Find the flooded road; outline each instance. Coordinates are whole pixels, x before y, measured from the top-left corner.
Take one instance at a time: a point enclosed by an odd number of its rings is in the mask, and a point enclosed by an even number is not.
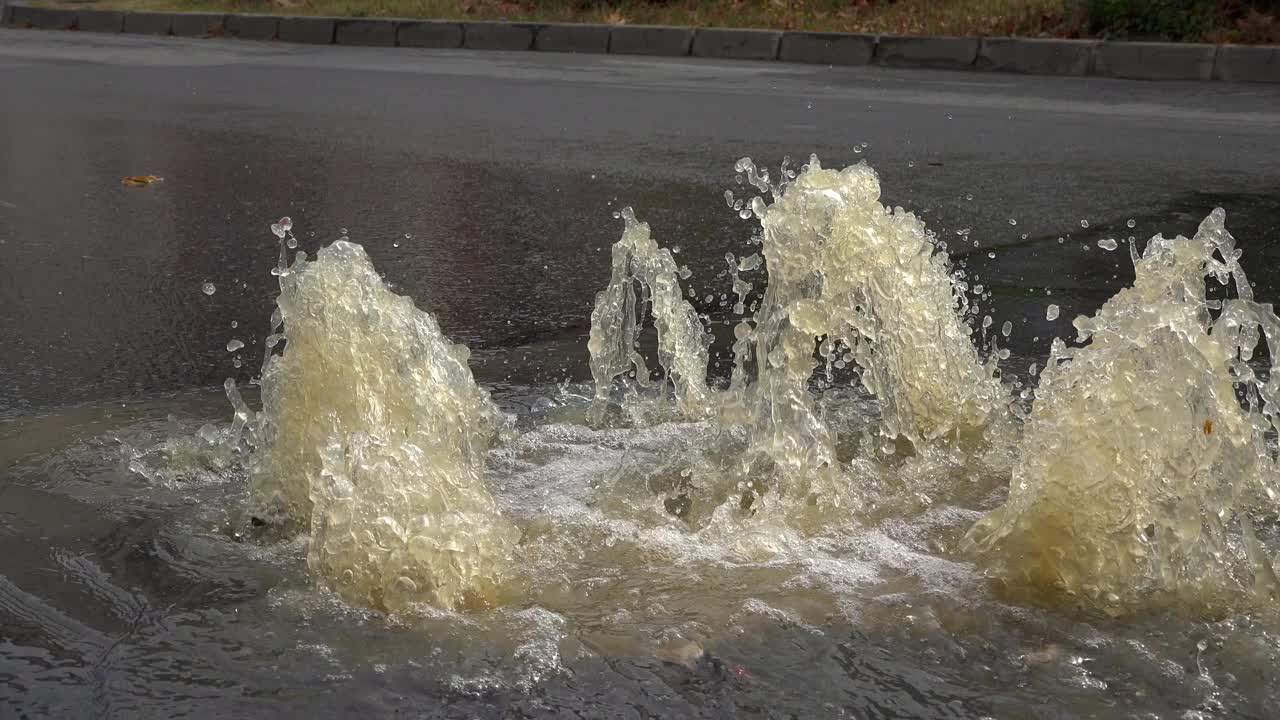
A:
[[[0,634],[0,708],[49,717],[224,716],[631,717],[1268,718],[1280,713],[1276,628],[1248,614],[1203,618],[1163,610],[1117,620],[1094,612],[1001,602],[954,546],[1008,480],[1010,458],[930,455],[911,466],[875,465],[868,480],[910,476],[934,488],[927,500],[897,498],[874,520],[806,536],[763,559],[732,538],[688,537],[601,504],[594,492],[623,473],[650,480],[662,454],[703,432],[661,425],[632,432],[586,428],[589,317],[622,225],[611,213],[632,205],[692,272],[693,306],[713,320],[713,374],[732,340],[723,255],[741,251],[752,231],[722,200],[742,154],[770,164],[817,151],[831,167],[868,159],[880,173],[885,203],[911,208],[947,242],[952,258],[992,292],[982,311],[1015,327],[1009,343],[1022,367],[1134,277],[1126,246],[1107,252],[1098,240],[1191,232],[1212,207],[1223,206],[1260,301],[1280,299],[1280,90],[1263,86],[1130,82],[720,63],[299,47],[1,31],[0,132]],[[188,440],[232,413],[217,387],[229,376],[243,386],[258,372],[276,292],[276,244],[266,227],[283,214],[293,217],[302,249],[312,253],[344,234],[364,246],[389,285],[437,317],[444,335],[471,348],[474,377],[514,419],[518,437],[490,450],[488,480],[498,501],[537,548],[526,600],[476,617],[443,613],[396,617],[351,608],[312,581],[302,539],[270,542],[247,535],[245,472],[236,462],[183,464]],[[163,183],[130,188],[122,176],[163,176]],[[1258,531],[1276,552],[1276,513]]]

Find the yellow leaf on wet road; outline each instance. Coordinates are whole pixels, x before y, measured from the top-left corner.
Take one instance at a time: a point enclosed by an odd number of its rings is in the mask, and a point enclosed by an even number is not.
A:
[[[137,186],[147,185],[159,182],[163,182],[163,178],[158,176],[150,175],[140,175],[138,176],[127,176],[122,179],[122,184]]]

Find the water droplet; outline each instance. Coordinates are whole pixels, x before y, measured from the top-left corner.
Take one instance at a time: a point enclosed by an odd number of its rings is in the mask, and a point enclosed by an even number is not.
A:
[[[1059,244],[1063,244],[1064,243],[1064,239],[1063,237],[1059,237],[1057,240],[1057,241]]]
[[[916,165],[914,161],[908,161],[907,166],[908,168],[912,168]]]
[[[859,154],[862,152],[862,148],[859,146],[854,145],[853,150],[854,154]]]
[[[230,327],[234,329],[238,327],[238,321],[233,320],[230,324]]]
[[[400,247],[400,243],[398,242],[393,242],[393,248],[398,248]]]
[[[348,229],[344,227],[340,229],[340,235],[344,236],[348,235]]]
[[[973,288],[974,294],[980,294],[984,292],[985,288],[984,284],[976,284]]]
[[[1098,241],[1097,245],[1102,248],[1109,251],[1115,250],[1118,245],[1117,241],[1113,238],[1106,238]]]
[[[1087,219],[1082,219],[1080,222],[1080,226],[1083,228],[1087,228],[1089,227],[1089,223]]]
[[[1126,224],[1128,228],[1134,228],[1136,225],[1136,221],[1132,218],[1127,220]]]
[[[997,256],[994,252],[988,252],[987,255],[988,258],[993,259]]]
[[[1049,304],[1046,308],[1046,320],[1052,321],[1057,319],[1059,316],[1060,309],[1058,305],[1054,304]]]
[[[1028,234],[1026,233],[1022,233],[1021,235],[1021,239],[1024,240],[1025,240],[1028,238]]]
[[[807,109],[811,109],[813,108],[813,104],[810,100],[807,104]]]
[[[242,366],[242,362],[240,358],[238,356],[234,358],[233,359],[233,365],[235,368],[239,368]]]
[[[965,198],[967,201],[971,201],[974,199],[972,194],[967,194],[966,193]]]
[[[733,208],[734,204],[734,198],[733,194],[731,190],[724,190],[724,196],[727,207]]]
[[[229,340],[226,346],[227,352],[234,352],[243,348],[245,344],[241,341],[233,338],[234,339]]]
[[[290,217],[286,216],[281,218],[271,226],[272,233],[282,240],[291,230],[293,225]]]
[[[1006,338],[1010,336],[1012,329],[1012,325],[1011,321],[1005,321],[1002,326],[1001,331],[1002,336],[1006,337]]]
[[[298,246],[298,242],[296,238],[290,235],[286,242],[287,247],[291,249],[296,249]]]
[[[1012,218],[1011,217],[1008,221],[1008,222],[1011,226],[1015,226],[1018,224],[1017,223],[1016,219]]]
[[[865,141],[864,140],[861,144],[861,147],[865,149],[865,148],[869,147],[869,143]]]
[[[211,282],[205,282],[202,286],[202,292],[207,295],[212,296],[216,291],[215,285]]]

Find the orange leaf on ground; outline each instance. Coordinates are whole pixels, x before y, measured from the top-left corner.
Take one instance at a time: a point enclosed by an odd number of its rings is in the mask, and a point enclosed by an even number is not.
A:
[[[127,176],[122,179],[122,183],[127,185],[140,186],[147,185],[159,182],[163,182],[163,178],[158,176],[150,175],[142,175],[138,176]]]

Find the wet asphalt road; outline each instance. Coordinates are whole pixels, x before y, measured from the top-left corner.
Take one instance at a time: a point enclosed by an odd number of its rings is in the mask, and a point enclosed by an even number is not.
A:
[[[592,296],[607,279],[608,248],[621,230],[611,211],[628,204],[694,269],[697,294],[727,292],[722,256],[742,247],[751,230],[723,205],[735,158],[748,155],[770,166],[817,151],[828,167],[867,158],[882,175],[885,201],[919,211],[995,293],[989,307],[997,322],[1013,318],[1023,351],[1037,353],[1079,313],[1091,311],[1132,274],[1124,247],[1110,254],[1093,244],[1102,237],[1188,232],[1215,205],[1224,205],[1261,298],[1280,298],[1280,86],[1170,83],[640,58],[346,48],[4,30],[0,40],[0,413],[217,384],[229,374],[246,381],[256,364],[271,305],[275,245],[267,225],[288,213],[310,251],[342,234],[366,245],[389,281],[438,316],[449,335],[472,346],[479,379],[524,382],[586,377],[584,345]],[[121,185],[122,175],[162,175],[164,183],[140,189]],[[250,343],[240,370],[224,348],[232,337]],[[1042,319],[1048,301],[1063,305],[1057,323]],[[700,309],[726,317],[716,302]]]

